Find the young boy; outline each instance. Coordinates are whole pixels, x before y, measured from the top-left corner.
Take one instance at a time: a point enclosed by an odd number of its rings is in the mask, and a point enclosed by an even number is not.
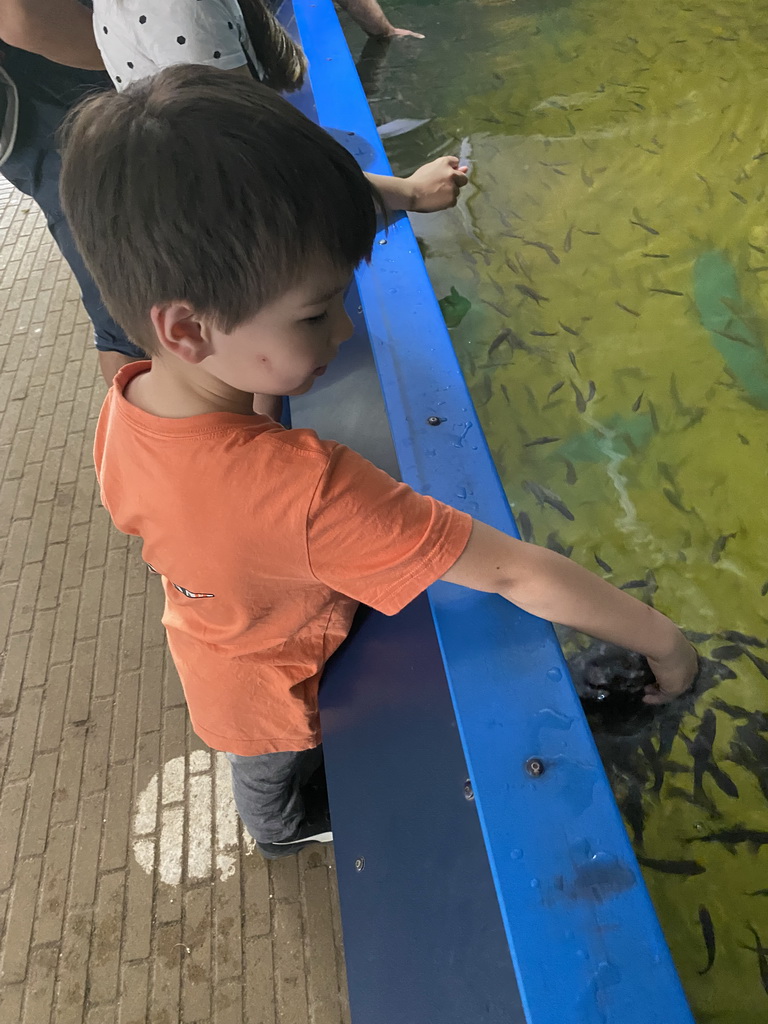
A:
[[[122,369],[102,409],[94,456],[104,503],[119,530],[142,537],[144,558],[163,578],[166,596],[164,622],[195,730],[206,743],[229,754],[238,811],[266,857],[282,856],[331,837],[327,824],[308,821],[300,788],[320,761],[317,691],[324,664],[346,636],[359,601],[392,615],[438,579],[502,595],[527,610],[641,652],[649,658],[658,686],[645,700],[659,704],[687,690],[694,677],[697,655],[670,620],[558,554],[517,541],[391,479],[355,453],[308,430],[286,430],[258,411],[273,397],[308,392],[351,332],[342,299],[354,267],[372,252],[378,200],[351,155],[265,86],[207,68],[174,67],[123,92],[89,99],[69,127],[64,149],[62,197],[80,248],[113,315],[153,360]]]

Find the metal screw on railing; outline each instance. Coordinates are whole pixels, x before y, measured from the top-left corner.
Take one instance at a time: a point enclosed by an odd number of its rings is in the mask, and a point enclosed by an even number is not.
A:
[[[541,759],[535,757],[527,760],[524,766],[526,773],[535,778],[540,777],[544,772],[544,765]]]

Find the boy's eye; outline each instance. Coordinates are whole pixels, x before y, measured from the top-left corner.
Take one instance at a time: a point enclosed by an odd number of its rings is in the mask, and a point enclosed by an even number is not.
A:
[[[316,324],[320,323],[324,321],[328,318],[328,311],[326,310],[321,314],[311,317],[305,319],[305,322],[312,324]]]

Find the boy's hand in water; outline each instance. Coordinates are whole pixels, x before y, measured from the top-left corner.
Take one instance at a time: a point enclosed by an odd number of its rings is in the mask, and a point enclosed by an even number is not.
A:
[[[442,156],[421,167],[405,180],[405,185],[410,188],[411,202],[405,209],[423,213],[434,212],[456,206],[461,188],[468,184],[467,167],[460,167],[458,157]]]
[[[366,176],[378,191],[386,206],[390,211],[434,212],[456,206],[460,190],[468,182],[466,166],[459,166],[458,157],[442,156],[419,168],[409,178],[403,178],[366,172]]]
[[[385,38],[392,38],[409,37],[421,40],[425,39],[425,35],[411,30],[391,27],[391,30],[386,33]]]
[[[698,654],[682,633],[678,629],[678,637],[672,650],[664,657],[647,657],[648,663],[656,679],[656,687],[646,687],[646,694],[643,699],[644,703],[655,705],[667,703],[687,692],[694,683],[698,670]]]

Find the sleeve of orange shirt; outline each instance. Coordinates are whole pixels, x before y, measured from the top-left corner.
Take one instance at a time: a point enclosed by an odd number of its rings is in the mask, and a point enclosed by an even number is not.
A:
[[[433,499],[419,494],[406,485],[398,482],[346,447],[338,445],[333,449],[309,510],[307,529],[307,546],[310,565],[315,578],[341,593],[389,615],[395,614],[444,574],[456,561],[466,546],[472,527],[471,517]]]

